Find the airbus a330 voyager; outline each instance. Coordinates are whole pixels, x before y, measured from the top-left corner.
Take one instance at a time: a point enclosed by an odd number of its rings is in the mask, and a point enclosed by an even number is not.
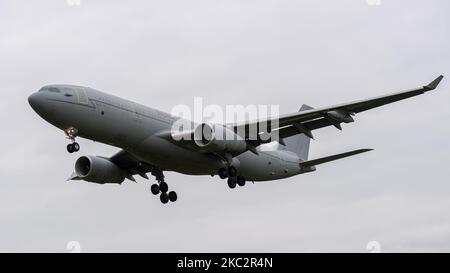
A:
[[[135,174],[148,179],[147,173],[151,173],[157,181],[150,188],[152,193],[159,196],[162,203],[174,202],[178,199],[175,191],[170,191],[167,183],[164,179],[163,171],[173,171],[190,175],[217,175],[222,179],[227,179],[228,187],[244,186],[247,182],[268,181],[286,178],[300,174],[315,171],[317,165],[366,152],[372,149],[360,149],[311,160],[308,157],[310,142],[313,137],[312,131],[324,127],[333,126],[341,130],[341,123],[353,123],[355,114],[390,103],[422,94],[435,89],[443,78],[442,74],[427,85],[415,89],[358,101],[319,108],[312,108],[304,104],[298,112],[252,121],[237,122],[233,124],[213,124],[201,123],[188,130],[177,132],[172,131],[174,123],[180,121],[179,117],[87,87],[68,85],[47,85],[29,96],[28,101],[32,108],[45,120],[65,132],[70,142],[67,146],[67,151],[71,153],[79,151],[80,146],[76,141],[76,136],[119,147],[120,151],[111,157],[89,156],[82,156],[76,160],[74,171],[68,180],[82,180],[99,184],[112,183],[121,183],[126,179],[135,181]],[[277,149],[269,150],[261,149],[262,146],[276,140],[279,144]],[[250,128],[256,128],[256,138],[247,138]],[[176,134],[182,134],[193,137],[180,139]],[[258,125],[267,122],[267,127]],[[222,138],[224,134],[232,137]]]

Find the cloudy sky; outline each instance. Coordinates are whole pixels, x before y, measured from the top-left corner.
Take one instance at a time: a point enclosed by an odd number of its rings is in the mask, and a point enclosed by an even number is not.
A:
[[[168,183],[180,196],[175,204],[163,205],[150,192],[150,182],[140,179],[137,184],[129,182],[119,185],[99,185],[81,182],[65,182],[78,156],[85,154],[110,156],[119,149],[80,138],[81,153],[69,155],[66,151],[64,134],[37,116],[28,105],[27,96],[45,84],[64,83],[89,86],[166,111],[178,104],[192,105],[194,96],[201,96],[208,104],[278,104],[282,113],[295,112],[303,102],[317,107],[369,97],[416,87],[427,83],[440,74],[450,76],[450,2],[445,0],[427,1],[395,0],[304,0],[266,0],[118,1],[80,0],[80,5],[68,5],[78,1],[52,0],[42,1],[0,0],[0,118],[2,147],[0,157],[0,251],[67,252],[66,246],[69,241],[79,241],[82,251],[173,252],[213,251],[270,252],[349,251],[366,252],[367,242],[378,241],[383,251],[450,251],[450,127],[450,89],[447,79],[435,92],[357,115],[355,123],[344,126],[343,132],[329,127],[315,132],[316,140],[312,143],[310,157],[314,158],[357,148],[375,148],[374,152],[319,166],[317,172],[269,183],[256,184],[232,190],[219,178],[187,176],[175,173],[166,173]]]

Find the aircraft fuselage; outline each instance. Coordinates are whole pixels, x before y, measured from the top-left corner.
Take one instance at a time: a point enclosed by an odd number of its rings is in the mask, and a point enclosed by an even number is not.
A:
[[[161,131],[170,131],[174,122],[179,119],[167,113],[127,100],[90,88],[68,85],[52,85],[30,96],[29,101],[34,110],[45,120],[62,130],[72,127],[78,129],[78,136],[95,141],[121,148],[143,161],[159,167],[163,170],[172,171],[193,175],[215,175],[220,168],[226,167],[227,162],[215,155],[201,152],[181,147],[157,135]],[[257,155],[248,151],[236,157],[239,163],[239,173],[246,177],[248,181],[262,181],[286,178],[303,172],[299,165],[299,157],[294,153],[283,150],[275,150],[271,151],[260,151]],[[50,87],[54,87],[53,92]]]

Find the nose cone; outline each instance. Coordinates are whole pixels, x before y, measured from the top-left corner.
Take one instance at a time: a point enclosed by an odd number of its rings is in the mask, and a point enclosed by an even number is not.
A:
[[[28,101],[30,105],[35,111],[39,113],[39,111],[42,107],[43,103],[43,99],[41,94],[37,93],[33,93],[28,97]]]
[[[47,120],[52,117],[54,110],[54,105],[48,99],[46,95],[41,92],[37,92],[32,94],[28,97],[28,102],[35,112],[43,118]]]

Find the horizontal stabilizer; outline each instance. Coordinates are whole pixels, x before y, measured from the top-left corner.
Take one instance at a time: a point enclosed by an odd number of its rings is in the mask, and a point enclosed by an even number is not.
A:
[[[372,149],[359,149],[357,150],[329,156],[312,160],[304,161],[299,163],[301,168],[302,167],[310,167],[321,164],[340,159],[351,156],[370,151],[372,151]]]

